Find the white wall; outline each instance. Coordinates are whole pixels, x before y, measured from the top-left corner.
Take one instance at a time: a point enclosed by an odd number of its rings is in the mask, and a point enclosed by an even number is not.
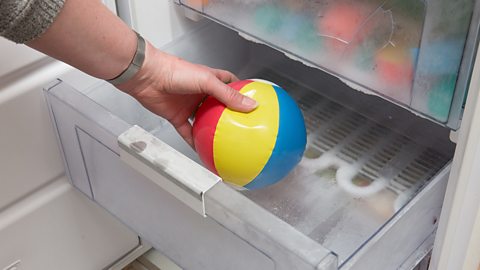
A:
[[[182,34],[193,26],[195,23],[184,17],[184,9],[178,6],[171,1],[159,0],[144,0],[140,1],[136,0],[119,0],[120,5],[118,9],[126,11],[120,14],[123,19],[157,47],[160,47]]]
[[[12,71],[22,67],[40,59],[45,56],[38,52],[31,49],[24,45],[18,45],[12,42],[10,42],[0,37],[0,78],[6,74]]]
[[[138,245],[138,237],[127,228],[102,209],[90,202],[77,191],[73,189],[64,176],[65,171],[53,128],[41,87],[72,68],[68,66],[52,60],[24,46],[16,45],[0,37],[0,230],[0,269],[32,269],[39,270],[62,269],[97,270],[105,267]]]

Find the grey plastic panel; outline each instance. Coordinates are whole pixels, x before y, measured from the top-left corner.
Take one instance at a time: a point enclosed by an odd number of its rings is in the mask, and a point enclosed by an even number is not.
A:
[[[182,154],[166,143],[139,127],[135,125],[118,137],[118,141],[120,148],[120,158],[127,164],[148,178],[152,181],[200,214],[205,217],[204,193],[221,181],[221,178]]]
[[[292,229],[292,227],[282,222],[277,222],[279,219],[264,209],[258,207],[256,204],[224,184],[220,183],[207,192],[205,196],[205,200],[207,216],[211,217],[228,227],[234,233],[238,235],[274,259],[277,263],[276,269],[336,269],[337,263],[336,256],[321,246],[316,242],[297,231]],[[322,268],[317,268],[324,260],[330,263],[329,265],[323,265]]]
[[[46,89],[56,95],[47,95],[47,100],[50,106],[51,117],[57,130],[59,142],[62,150],[69,177],[73,184],[88,197],[92,198],[93,194],[88,181],[88,175],[83,166],[84,160],[78,143],[72,143],[72,139],[78,141],[78,136],[77,129],[70,126],[61,125],[61,123],[73,123],[91,128],[97,131],[98,137],[112,136],[103,129],[88,124],[94,119],[117,132],[119,131],[126,130],[125,122],[121,121],[113,115],[102,113],[103,111],[98,108],[95,103],[85,100],[85,97],[77,91],[72,91],[71,87],[60,81],[56,81],[53,86]],[[76,107],[82,108],[91,113],[86,116],[80,116],[76,110]]]
[[[118,155],[95,138],[95,134],[79,133],[82,153],[86,158],[86,169],[89,174],[95,201],[101,205],[145,239],[157,249],[168,256],[184,269],[275,269],[273,261],[265,255],[210,218],[204,218],[157,185],[121,161]],[[117,140],[112,136],[109,141]]]
[[[397,269],[404,261],[408,260],[412,250],[418,253],[427,254],[433,247],[433,242],[428,245],[423,245],[428,235],[434,233],[437,227],[437,222],[439,219],[451,165],[449,164],[438,173],[430,185],[425,188],[414,198],[366,244],[366,246],[358,252],[343,265],[340,269]]]

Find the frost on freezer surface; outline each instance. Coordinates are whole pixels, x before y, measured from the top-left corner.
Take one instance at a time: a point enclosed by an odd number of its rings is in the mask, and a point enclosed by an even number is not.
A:
[[[339,104],[316,94],[310,90],[292,92],[304,114],[308,136],[307,148],[302,161],[286,179],[270,187],[255,191],[242,192],[257,203],[294,227],[301,232],[338,254],[341,263],[351,256],[361,245],[369,239],[427,183],[451,158],[448,154],[418,144],[410,139],[387,128]],[[289,82],[283,81],[278,83],[289,89]]]
[[[254,40],[262,42],[283,51],[286,55],[309,65],[313,65],[345,80],[353,82],[357,89],[369,89],[384,97],[413,108],[417,111],[443,122],[447,120],[449,113],[470,21],[473,7],[473,0],[448,1],[442,0],[274,0],[182,0],[183,3],[250,36]]]
[[[458,74],[466,42],[466,37],[468,32],[473,10],[474,1],[468,0],[451,1],[447,0],[440,0],[438,1],[430,1],[429,12],[433,14],[425,21],[424,34],[422,38],[421,48],[418,59],[417,70],[414,80],[414,89],[412,101],[412,107],[421,112],[426,113],[438,120],[444,122],[448,119],[457,81]]]
[[[201,10],[207,14],[239,29],[271,45],[283,49],[287,52],[314,63],[331,73],[344,77],[376,90],[403,103],[410,103],[411,87],[415,57],[418,50],[425,9],[423,2],[411,0],[393,1],[373,1],[336,0],[306,1],[287,0],[281,1],[255,0],[210,0],[203,2]],[[189,0],[185,4],[198,7],[198,1]]]

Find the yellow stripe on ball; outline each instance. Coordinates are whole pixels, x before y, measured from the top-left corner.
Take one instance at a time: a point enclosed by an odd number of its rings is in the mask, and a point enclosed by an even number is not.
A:
[[[244,113],[236,112],[226,108],[219,119],[214,137],[213,150],[215,166],[220,177],[230,182],[240,186],[244,186],[250,182],[261,172],[268,161],[276,144],[276,140],[279,127],[279,107],[277,97],[275,91],[271,85],[259,82],[251,82],[243,87],[239,92],[255,99],[258,103],[258,107],[253,111],[249,113]]]

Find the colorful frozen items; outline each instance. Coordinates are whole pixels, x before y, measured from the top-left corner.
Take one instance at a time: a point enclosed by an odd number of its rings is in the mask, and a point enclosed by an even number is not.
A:
[[[254,20],[257,26],[262,30],[268,33],[273,33],[278,31],[282,27],[284,14],[284,10],[278,6],[273,4],[265,4],[258,6],[255,10],[254,16]]]
[[[453,39],[449,40],[433,40],[429,42],[424,44],[422,51],[423,57],[430,60],[427,62],[423,63],[422,68],[423,68],[433,75],[457,74],[460,64],[459,60],[462,56],[464,47],[464,42],[460,39],[456,40]]]
[[[255,110],[249,113],[243,113],[232,111],[212,97],[208,97],[197,111],[193,125],[193,134],[196,151],[207,168],[221,177],[225,182],[248,189],[258,189],[276,183],[286,176],[301,160],[306,144],[306,132],[304,120],[301,112],[293,99],[278,85],[262,80],[242,80],[229,85],[243,94],[255,99],[259,105]]]
[[[414,72],[414,65],[412,57],[414,57],[410,51],[400,46],[388,46],[378,51],[375,57],[376,69],[379,79],[389,84],[396,85],[410,85],[412,81]]]
[[[311,20],[307,17],[302,25],[302,27],[297,31],[297,35],[295,41],[296,45],[302,50],[304,50],[308,52],[310,52],[314,50],[318,50],[322,48],[322,41],[315,28],[314,24],[313,19]]]
[[[456,84],[457,78],[456,74],[448,76],[448,75],[438,77],[432,88],[428,93],[428,103],[427,105],[429,113],[435,118],[444,121],[448,118],[455,88]]]
[[[426,111],[434,118],[440,121],[445,122],[448,118],[456,85],[457,75],[460,68],[460,59],[462,58],[464,42],[460,40],[452,40],[436,40],[425,45],[423,53],[424,59],[429,59],[429,61],[422,61],[419,67],[421,71],[421,78],[428,82],[428,87],[426,105]]]
[[[272,35],[279,39],[282,42],[291,44],[303,50],[312,51],[318,49],[322,43],[315,27],[314,13],[301,9],[305,4],[302,2],[296,4],[300,6],[294,7],[299,10],[293,10],[283,4],[277,3],[273,3],[267,3],[256,6],[253,13],[255,26],[260,30],[260,36],[267,35]]]
[[[326,43],[329,49],[339,52],[347,47],[353,40],[360,41],[364,38],[358,35],[360,28],[363,26],[364,22],[368,17],[369,13],[366,7],[353,3],[355,2],[347,3],[339,3],[331,2],[329,6],[319,12],[318,16],[317,27],[319,34],[327,40]]]
[[[279,32],[280,36],[286,41],[294,41],[298,36],[299,38],[300,31],[303,31],[307,26],[307,22],[305,17],[300,14],[288,13],[283,18],[284,23],[283,24]]]
[[[377,75],[377,79],[379,83],[381,93],[402,103],[406,104],[410,104],[412,91],[411,90],[414,72],[414,58],[416,57],[412,52],[412,50],[408,50],[401,46],[397,46],[395,47],[390,45],[378,51],[375,56],[375,74]]]

